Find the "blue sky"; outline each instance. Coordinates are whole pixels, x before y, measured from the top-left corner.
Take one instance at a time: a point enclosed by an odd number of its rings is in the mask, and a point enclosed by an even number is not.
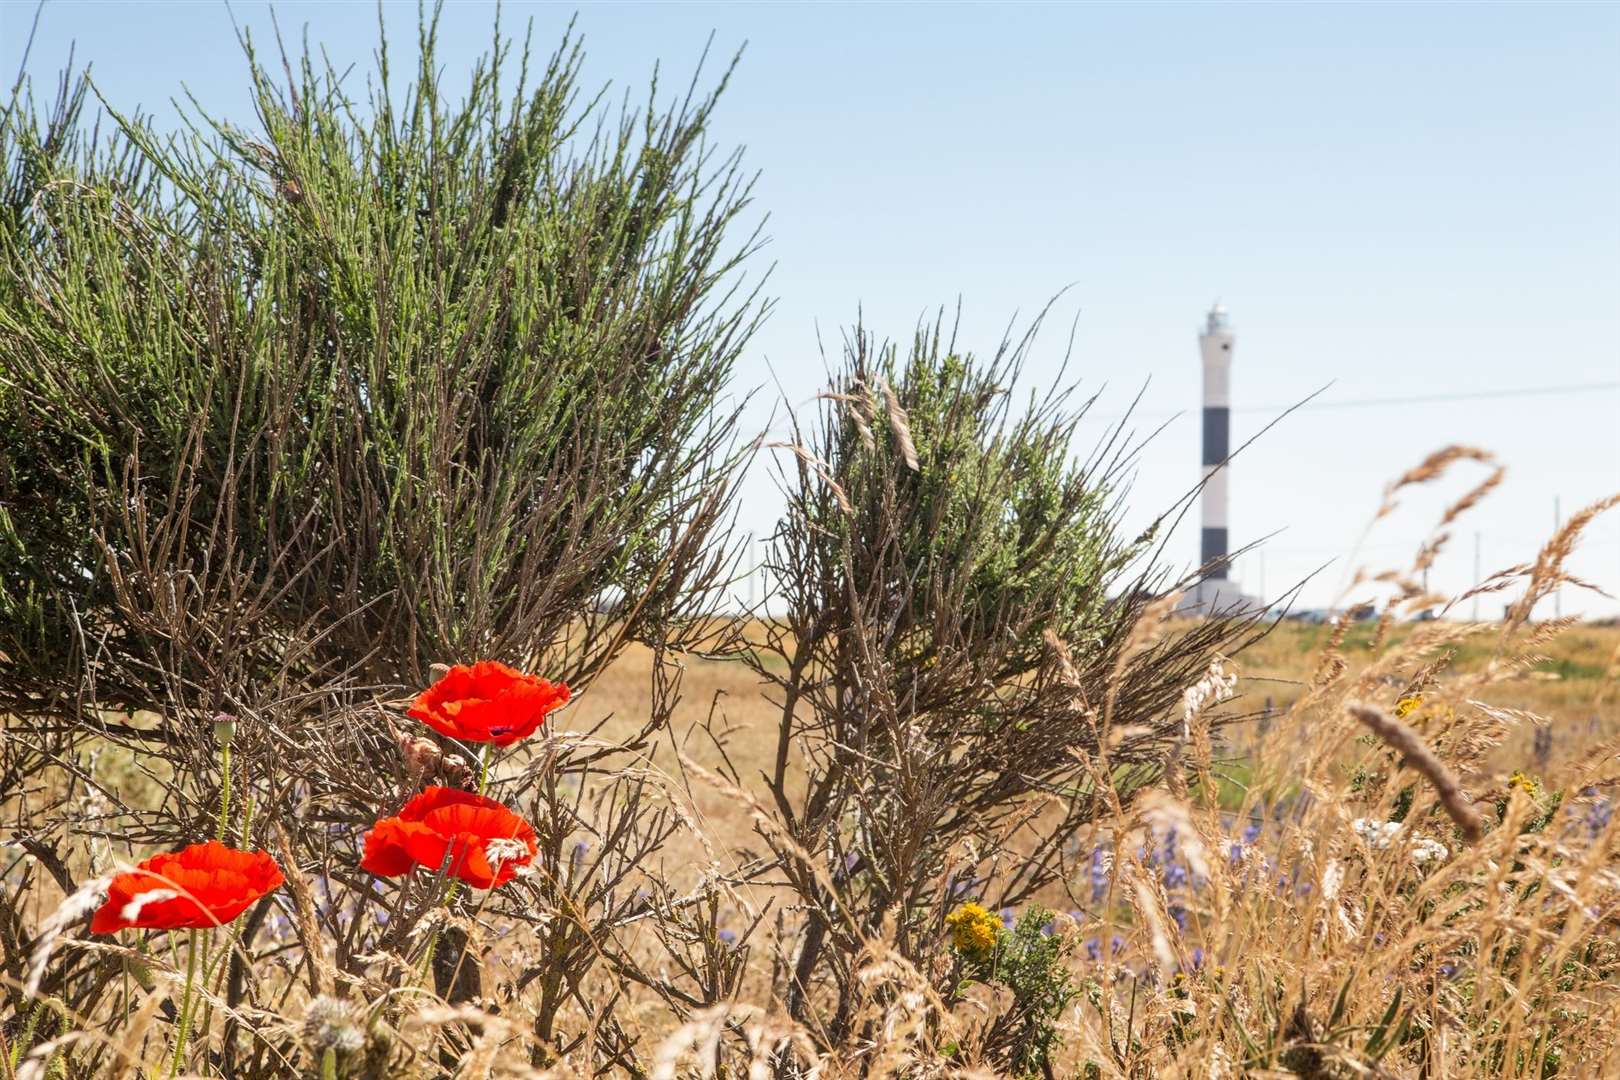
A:
[[[1144,450],[1131,498],[1139,522],[1197,480],[1197,323],[1215,298],[1229,306],[1237,330],[1234,437],[1241,441],[1270,419],[1263,407],[1290,403],[1331,382],[1324,403],[1620,382],[1620,4],[1517,4],[879,5],[580,4],[588,81],[641,91],[656,62],[683,84],[712,32],[720,59],[748,45],[713,129],[718,143],[746,145],[767,230],[776,311],[741,366],[743,386],[779,381],[790,403],[811,399],[822,375],[816,333],[833,349],[859,306],[879,333],[903,340],[919,318],[962,301],[962,341],[989,353],[1007,325],[1066,287],[1027,373],[1035,384],[1053,377],[1075,321],[1073,372],[1107,390],[1095,429],[1147,381],[1143,426],[1184,414]],[[1331,562],[1305,590],[1305,604],[1330,602],[1385,483],[1433,449],[1455,441],[1492,449],[1510,469],[1503,489],[1460,528],[1432,583],[1453,592],[1472,582],[1476,530],[1485,571],[1530,558],[1552,526],[1555,497],[1566,513],[1620,488],[1620,389],[1303,411],[1281,422],[1232,467],[1234,542],[1267,536],[1263,573],[1268,594]],[[167,114],[182,82],[222,117],[249,120],[243,65],[223,3],[47,2],[28,69],[46,83],[74,43],[107,97]],[[282,29],[324,44],[339,66],[353,61],[358,94],[376,37],[373,3],[278,3]],[[1403,566],[1464,475],[1448,485],[1414,496],[1366,537],[1356,562]],[[452,2],[445,11],[442,56],[452,83],[489,43],[493,5]],[[1573,569],[1620,593],[1620,516],[1594,527]],[[506,3],[504,24],[517,31],[531,17],[542,48],[556,41],[576,6]],[[0,0],[0,72],[16,72],[34,4]],[[744,524],[765,532],[775,505],[765,475],[752,480]],[[398,51],[412,42],[415,4],[386,5]],[[269,7],[238,3],[235,17],[268,41]],[[1613,614],[1620,604],[1564,593],[1563,610]],[[1196,528],[1186,528],[1169,553],[1181,563],[1196,557]],[[1262,585],[1258,554],[1236,566],[1248,589]]]

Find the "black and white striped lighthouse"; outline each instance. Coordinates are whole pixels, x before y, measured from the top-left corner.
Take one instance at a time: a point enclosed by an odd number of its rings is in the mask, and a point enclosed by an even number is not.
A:
[[[1208,314],[1199,338],[1203,369],[1202,470],[1204,481],[1201,498],[1201,562],[1205,568],[1205,577],[1224,581],[1228,575],[1228,469],[1224,467],[1230,452],[1230,374],[1234,337],[1225,308],[1217,303]]]

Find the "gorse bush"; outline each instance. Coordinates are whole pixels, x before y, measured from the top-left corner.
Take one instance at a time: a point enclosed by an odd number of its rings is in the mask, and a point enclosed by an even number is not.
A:
[[[778,688],[781,711],[770,787],[778,828],[764,833],[811,913],[789,1000],[795,1020],[829,1009],[817,1027],[834,1044],[867,1038],[854,1019],[873,987],[858,988],[858,956],[892,919],[895,949],[915,964],[936,949],[952,890],[991,881],[995,906],[1021,903],[1066,876],[1065,837],[1160,772],[1183,729],[1174,707],[1220,649],[1236,651],[1256,629],[1252,617],[1228,613],[1170,637],[1160,633],[1173,607],[1154,598],[1177,583],[1153,558],[1152,535],[1121,535],[1117,494],[1133,449],[1117,428],[1085,459],[1075,454],[1076,430],[1086,411],[1064,385],[1020,404],[1015,387],[1037,325],[983,362],[943,339],[939,325],[918,334],[904,355],[856,327],[814,427],[800,433],[787,483],[788,511],[775,536],[770,565],[782,607],[754,661],[761,677]],[[798,851],[827,853],[831,874],[823,874]],[[1008,863],[1014,836],[1029,843]]]
[[[13,712],[57,711],[62,689],[92,678],[105,704],[246,709],[253,694],[287,697],[333,683],[419,681],[432,663],[477,654],[533,660],[581,685],[624,645],[709,608],[725,573],[737,403],[724,401],[732,365],[761,313],[738,273],[756,238],[734,234],[750,192],[736,155],[718,154],[703,138],[719,89],[612,115],[579,94],[579,47],[568,40],[538,70],[501,43],[458,92],[441,85],[433,24],[426,25],[414,78],[400,79],[383,44],[368,100],[351,100],[349,82],[308,56],[290,62],[283,84],[248,50],[259,129],[252,133],[194,110],[175,138],[117,114],[94,140],[80,122],[85,84],[69,82],[48,117],[24,98],[6,112],[0,231],[0,505],[0,649],[9,659],[1,704]]]

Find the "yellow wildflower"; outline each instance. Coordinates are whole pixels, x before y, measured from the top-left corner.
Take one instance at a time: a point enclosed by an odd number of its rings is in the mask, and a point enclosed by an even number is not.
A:
[[[1508,784],[1509,788],[1518,788],[1522,790],[1532,799],[1539,799],[1541,792],[1539,781],[1520,770],[1515,770],[1510,776]]]
[[[1439,722],[1448,726],[1455,720],[1455,713],[1451,707],[1443,703],[1431,703],[1425,707],[1423,694],[1411,694],[1398,700],[1394,710],[1395,718],[1407,720],[1414,725],[1421,725],[1427,722]]]
[[[973,902],[966,902],[946,916],[945,923],[951,934],[952,943],[956,950],[971,958],[978,959],[988,954],[996,944],[1000,928],[1000,920],[983,906]]]

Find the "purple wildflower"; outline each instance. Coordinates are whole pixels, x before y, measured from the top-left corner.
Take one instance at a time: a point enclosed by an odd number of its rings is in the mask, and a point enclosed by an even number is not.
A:
[[[1093,961],[1100,961],[1103,957],[1103,944],[1100,938],[1093,938],[1085,941],[1084,946],[1087,957]],[[1125,940],[1119,935],[1115,934],[1109,939],[1108,948],[1110,957],[1116,957],[1123,953],[1125,946]]]
[[[1101,903],[1106,896],[1109,888],[1109,874],[1104,851],[1101,846],[1096,846],[1093,851],[1090,862],[1089,872],[1092,891],[1092,900],[1095,905]]]
[[[1614,814],[1614,803],[1607,798],[1599,797],[1589,807],[1585,816],[1585,822],[1589,835],[1594,838],[1603,832],[1608,826]]]

